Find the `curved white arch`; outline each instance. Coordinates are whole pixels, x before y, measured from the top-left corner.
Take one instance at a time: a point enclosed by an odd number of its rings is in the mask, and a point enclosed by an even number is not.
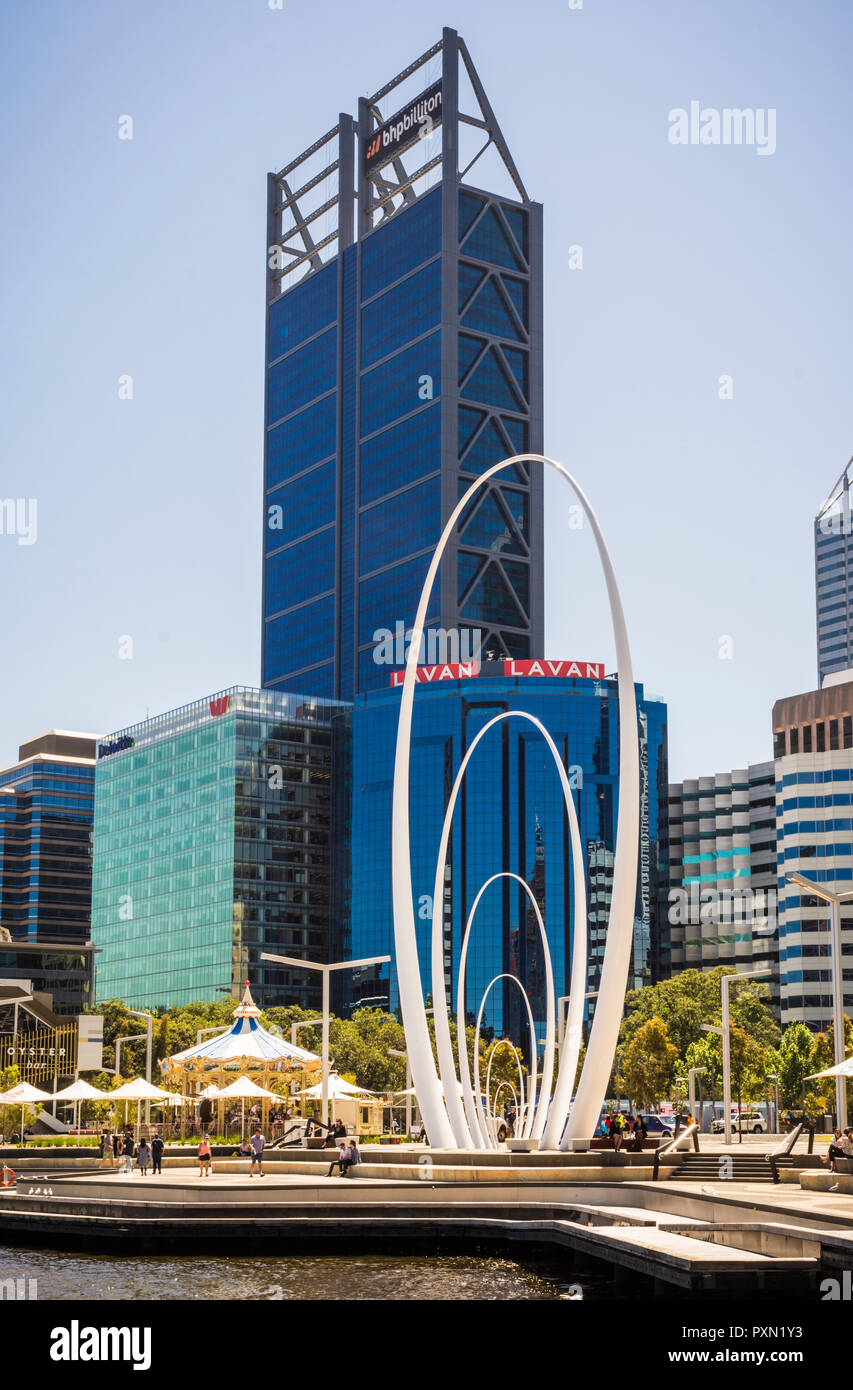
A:
[[[498,1109],[498,1098],[504,1088],[508,1088],[512,1095],[515,1106],[516,1116],[516,1128],[520,1130],[520,1124],[522,1112],[519,1106],[518,1096],[512,1083],[506,1080],[499,1082],[495,1092],[494,1107],[492,1114],[493,1121],[497,1121]]]
[[[450,514],[428,568],[417,609],[401,693],[392,798],[392,894],[396,965],[400,1002],[415,1090],[430,1142],[435,1147],[458,1147],[442,1098],[441,1085],[432,1052],[418,958],[412,888],[409,801],[410,751],[416,670],[428,604],[442,555],[468,502],[491,477],[519,463],[538,463],[554,469],[572,488],[589,523],[599,555],[609,599],[616,651],[620,724],[619,745],[619,802],[610,912],[597,1004],[585,1064],[562,1142],[566,1148],[571,1139],[590,1136],[606,1092],[622,1014],[633,933],[633,915],[639,848],[639,745],[636,704],[629,644],[618,586],[600,525],[584,492],[574,478],[557,462],[537,453],[512,456],[490,467],[471,484]],[[560,1145],[562,1094],[554,1096],[542,1140],[542,1148]],[[572,989],[582,1011],[584,990]],[[564,1079],[561,1065],[557,1091]],[[562,1088],[570,1090],[573,1077]]]
[[[470,937],[478,906],[487,889],[496,881],[508,879],[518,883],[527,895],[536,918],[545,957],[546,979],[546,1042],[542,1075],[542,1090],[550,1096],[555,1046],[555,1010],[553,974],[546,930],[539,907],[530,885],[518,875],[510,871],[502,871],[491,876],[480,888],[469,912],[461,945],[457,981],[457,1036],[461,1024],[463,1036],[466,1016],[465,995],[467,960]],[[486,1139],[481,1121],[480,1097],[474,1102],[466,1048],[458,1046],[463,1105],[468,1119],[465,1133],[469,1135],[468,1147],[472,1147],[471,1138],[478,1133]],[[538,1062],[535,1038],[535,1027],[528,995],[522,983],[516,976],[503,974],[495,977],[485,991],[479,1007],[475,1033],[475,1070],[479,1089],[479,1059],[477,1042],[484,1004],[489,992],[498,979],[508,978],[516,981],[525,1001],[528,1015],[533,1057],[532,1075],[535,1080]],[[453,1090],[458,1102],[455,1067],[451,1072]],[[474,1142],[473,1147],[483,1146]]]
[[[485,1097],[478,1097],[483,1105],[491,1136],[492,1147],[497,1148],[499,1144],[495,1114],[489,1096],[491,1071],[492,1063],[498,1049],[503,1045],[509,1046],[514,1056],[518,1072],[521,1107],[516,1113],[520,1116],[526,1108],[523,1069],[519,1051],[509,1038],[501,1038],[494,1042],[490,1050],[487,1063]]]
[[[489,1089],[492,1056],[496,1047],[500,1045],[507,1045],[513,1048],[517,1063],[522,1107],[527,1108],[535,1101],[537,1074],[536,1069],[537,1063],[534,1024],[531,1006],[527,992],[517,976],[504,972],[494,977],[486,987],[479,1006],[475,1029],[474,1048],[475,1079],[474,1086],[475,1103],[478,1115],[485,1115],[487,1119],[486,1127],[489,1131],[488,1116],[490,1112]],[[493,1045],[487,1066],[485,1104],[480,1081],[479,1046],[482,1018],[486,1002],[493,986],[502,979],[508,979],[517,985],[525,1004],[528,1016],[531,1038],[533,1043],[532,1054],[531,1082],[529,1093],[529,1105],[526,1106],[526,1091],[521,1063],[519,1059],[519,1052],[509,1038],[498,1039]],[[492,1133],[491,1137],[493,1145],[495,1137]],[[466,1071],[467,1069],[467,1048],[466,1050]]]
[[[577,816],[571,789],[561,756],[549,732],[539,719],[525,711],[509,710],[494,716],[476,733],[460,764],[446,809],[437,859],[433,898],[433,917],[431,947],[432,989],[435,1033],[440,1075],[445,1096],[452,1090],[453,1099],[446,1109],[456,1142],[464,1148],[477,1147],[475,1133],[466,1117],[456,1087],[449,1084],[456,1076],[450,1032],[443,964],[443,886],[445,865],[456,802],[471,758],[481,740],[491,728],[510,718],[520,718],[533,725],[540,731],[553,758],[561,783],[569,826],[574,892],[573,942],[570,981],[585,981],[588,944],[588,930],[585,868]],[[545,1050],[543,1058],[543,1082],[550,1096],[555,1052],[555,1022],[552,961],[546,933],[529,886],[515,875],[516,879],[527,889],[539,922],[543,944],[548,994]],[[573,1010],[571,997],[563,1054],[560,1060],[560,1073],[564,1067],[575,1077],[580,1047],[584,989],[577,1007]],[[541,1140],[547,1117],[547,1107],[536,1118],[532,1136]],[[457,988],[457,1029],[465,1013],[459,1013],[460,992]],[[463,941],[460,969],[466,947]],[[561,1096],[560,1083],[558,1074],[557,1088]]]

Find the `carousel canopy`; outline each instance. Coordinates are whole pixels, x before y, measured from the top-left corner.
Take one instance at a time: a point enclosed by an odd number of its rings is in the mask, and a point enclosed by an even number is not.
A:
[[[168,1059],[168,1064],[180,1064],[195,1060],[224,1063],[235,1060],[251,1059],[266,1063],[283,1060],[302,1065],[320,1062],[317,1055],[275,1036],[262,1027],[258,1021],[261,1012],[253,1003],[248,980],[240,1005],[232,1012],[236,1023],[228,1032],[220,1034],[174,1055]]]

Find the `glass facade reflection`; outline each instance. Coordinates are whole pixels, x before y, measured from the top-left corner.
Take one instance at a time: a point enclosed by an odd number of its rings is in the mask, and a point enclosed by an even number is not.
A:
[[[365,213],[376,193],[362,150],[387,88],[374,103],[363,103],[358,128],[342,116],[340,125],[277,176],[270,175],[271,238],[281,235],[289,259],[268,278],[262,685],[344,700],[387,685],[388,668],[373,658],[382,632],[411,624],[433,547],[459,496],[486,468],[515,452],[542,451],[542,208],[528,200],[518,180],[512,197],[468,186],[444,158],[436,182],[412,180],[404,197],[383,200],[380,216]],[[542,479],[520,465],[478,496],[449,546],[434,588],[427,622],[446,630],[475,629],[491,657],[528,657],[543,650]],[[292,189],[301,185],[306,197],[321,181],[325,213],[336,201],[337,232],[314,250],[315,222],[293,230],[309,207]],[[456,34],[445,29],[439,62],[446,84],[460,46]],[[328,167],[336,149],[336,183],[310,162],[322,146]],[[443,127],[456,120],[449,86],[444,92]]]
[[[590,949],[586,990],[598,989],[609,908],[618,803],[618,700],[615,680],[506,677],[503,662],[484,665],[478,678],[417,685],[415,696],[411,773],[412,880],[425,991],[430,989],[429,939],[434,911],[443,916],[445,980],[454,1006],[461,933],[477,889],[495,872],[514,871],[530,885],[543,913],[552,954],[557,995],[567,994],[572,935],[573,893],[565,835],[565,813],[558,774],[539,732],[523,720],[506,720],[486,736],[471,759],[455,815],[441,904],[433,905],[435,862],[445,809],[460,761],[478,730],[497,713],[515,709],[537,716],[553,736],[575,791],[590,909]],[[356,957],[393,952],[390,857],[391,788],[400,691],[388,689],[356,698],[353,716],[353,862],[351,954]],[[665,932],[668,880],[665,844],[667,793],[667,714],[665,705],[637,688],[641,747],[641,841],[630,989],[657,979]],[[516,974],[529,992],[536,1021],[544,1018],[544,971],[534,914],[521,887],[508,881],[491,886],[479,906],[469,958],[467,1010],[474,1013],[489,982],[502,971]],[[484,1014],[489,1028],[521,1040],[524,1030],[518,991],[495,987]],[[384,967],[358,983],[352,1000],[397,1006],[396,980]]]
[[[342,705],[307,696],[235,687],[111,736],[97,764],[94,831],[92,935],[99,952],[96,975],[97,999],[120,997],[133,1007],[170,1007],[233,992],[249,977],[258,1004],[298,1003],[317,1008],[320,990],[300,972],[293,982],[289,969],[259,960],[262,951],[327,960],[349,907],[348,834],[350,758],[350,710]]]

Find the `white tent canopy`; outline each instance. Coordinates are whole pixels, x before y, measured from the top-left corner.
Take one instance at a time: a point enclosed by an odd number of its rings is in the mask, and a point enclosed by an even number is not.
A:
[[[116,1089],[108,1093],[104,1093],[104,1097],[109,1100],[154,1100],[167,1098],[173,1093],[155,1086],[143,1078],[138,1078],[124,1084]]]
[[[845,1059],[842,1063],[805,1078],[807,1080],[840,1076],[853,1076],[853,1055],[849,1058]]]
[[[217,1099],[236,1098],[242,1099],[249,1098],[271,1098],[283,1102],[285,1098],[254,1083],[248,1076],[242,1075],[226,1087],[220,1090],[217,1095]]]
[[[376,1093],[366,1088],[352,1085],[333,1071],[328,1078],[328,1097],[332,1100],[363,1096],[372,1096]],[[322,1082],[311,1087],[297,1093],[312,1099],[322,1099]]]
[[[54,1099],[53,1094],[42,1091],[27,1082],[20,1082],[8,1091],[0,1095],[0,1104],[19,1105],[24,1105],[36,1102],[45,1102]]]
[[[52,1099],[52,1095],[39,1090],[27,1082],[20,1082],[8,1091],[0,1095],[0,1104],[21,1105],[21,1139],[23,1143],[24,1120],[26,1105],[36,1102],[44,1102]]]
[[[77,1080],[62,1090],[55,1093],[50,1099],[62,1102],[67,1102],[93,1099],[102,1101],[110,1098],[110,1094],[98,1089],[83,1080]]]

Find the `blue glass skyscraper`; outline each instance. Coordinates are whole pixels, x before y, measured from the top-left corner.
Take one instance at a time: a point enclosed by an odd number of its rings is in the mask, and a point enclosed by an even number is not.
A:
[[[434,913],[442,916],[445,982],[454,1010],[461,934],[478,888],[494,874],[509,871],[527,881],[542,911],[554,966],[556,995],[568,994],[574,907],[564,803],[558,774],[540,732],[524,719],[508,719],[487,734],[468,765],[455,815],[440,904],[433,903],[436,860],[444,816],[455,773],[477,732],[497,714],[512,709],[538,717],[553,737],[573,787],[583,849],[589,911],[589,950],[585,993],[598,989],[610,903],[618,801],[618,697],[616,680],[513,676],[509,663],[484,663],[477,678],[418,684],[415,693],[410,792],[412,880],[422,977],[428,990],[431,976],[430,939]],[[355,958],[393,952],[390,851],[390,816],[399,688],[359,695],[353,710],[353,807],[351,955]],[[641,770],[641,831],[633,949],[627,987],[636,988],[656,981],[666,926],[667,711],[664,702],[646,696],[637,685]],[[479,906],[469,964],[467,1011],[474,1012],[491,979],[504,972],[517,976],[527,990],[536,1020],[544,1019],[545,975],[535,918],[524,890],[511,880],[492,885]],[[508,982],[490,993],[485,1025],[520,1041],[525,1028],[519,993]],[[376,967],[372,977],[360,979],[352,1003],[398,1007],[394,967]]]
[[[268,228],[267,385],[264,521],[263,685],[342,700],[387,685],[387,667],[376,662],[378,634],[411,624],[432,549],[461,492],[490,465],[511,454],[542,449],[542,209],[529,199],[463,40],[446,28],[440,42],[360,106],[357,120],[342,114],[334,128],[280,172],[269,176]],[[486,655],[525,658],[543,651],[542,484],[540,472],[519,466],[483,491],[463,518],[442,564],[427,619],[450,636],[478,632]]]

